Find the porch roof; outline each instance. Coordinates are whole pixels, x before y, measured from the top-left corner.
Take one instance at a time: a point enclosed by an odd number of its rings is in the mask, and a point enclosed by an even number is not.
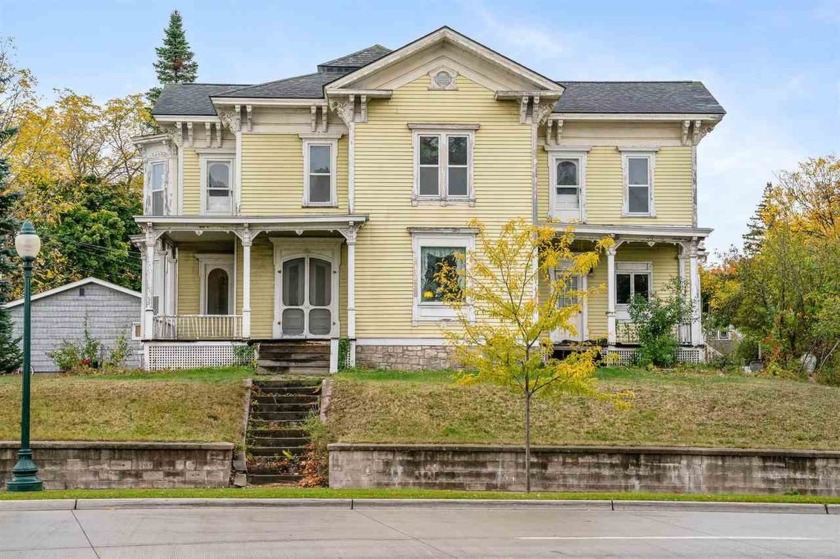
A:
[[[602,225],[554,222],[547,222],[546,225],[553,227],[559,231],[571,228],[577,238],[586,239],[593,239],[605,236],[614,236],[626,240],[653,241],[668,242],[679,241],[702,240],[710,235],[713,229],[684,226],[660,225]]]
[[[135,221],[142,226],[150,226],[155,229],[170,231],[229,231],[247,228],[264,232],[283,231],[297,231],[328,230],[339,231],[348,227],[357,228],[368,220],[368,214],[320,214],[316,215],[241,216],[136,216]]]

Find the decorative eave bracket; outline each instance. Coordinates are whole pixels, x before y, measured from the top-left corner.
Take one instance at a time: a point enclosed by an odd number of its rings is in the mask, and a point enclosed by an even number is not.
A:
[[[500,90],[495,92],[495,99],[501,101],[515,101],[519,102],[520,123],[527,124],[531,124],[536,123],[540,126],[551,113],[555,104],[562,94],[562,91],[518,91]]]
[[[705,136],[713,130],[717,123],[699,120],[683,120],[681,126],[681,142],[683,146],[697,146]]]
[[[335,90],[326,92],[329,102],[329,107],[337,112],[339,116],[345,124],[360,122],[364,123],[367,122],[368,112],[368,102],[372,99],[388,99],[392,97],[393,90]],[[326,131],[326,112],[324,112],[323,123],[324,131]],[[316,130],[315,120],[312,120],[313,131]]]

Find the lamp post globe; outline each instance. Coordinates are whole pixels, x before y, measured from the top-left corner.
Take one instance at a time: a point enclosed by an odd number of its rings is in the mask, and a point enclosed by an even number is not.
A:
[[[31,352],[31,280],[33,263],[40,250],[41,242],[31,222],[25,221],[20,232],[15,239],[16,251],[23,261],[24,281],[23,359],[22,378],[21,431],[21,443],[17,458],[17,462],[12,471],[12,479],[6,486],[7,491],[39,491],[43,489],[43,482],[37,477],[38,469],[33,459],[33,455],[30,445],[30,390],[31,376],[30,372]]]

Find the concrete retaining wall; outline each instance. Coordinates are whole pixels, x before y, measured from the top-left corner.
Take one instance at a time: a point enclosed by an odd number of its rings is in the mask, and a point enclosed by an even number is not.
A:
[[[540,447],[532,450],[532,491],[570,491],[780,494],[791,491],[813,495],[840,495],[840,452],[739,450],[735,449],[599,447]],[[330,446],[330,488],[416,488],[517,491],[524,490],[524,449],[499,446],[382,445],[338,443]]]
[[[39,468],[39,477],[43,480],[46,489],[175,488],[204,487],[208,488],[225,487],[229,486],[234,445],[230,443],[88,442],[33,442],[34,459]],[[0,442],[0,478],[4,485],[10,479],[19,444],[10,442]]]

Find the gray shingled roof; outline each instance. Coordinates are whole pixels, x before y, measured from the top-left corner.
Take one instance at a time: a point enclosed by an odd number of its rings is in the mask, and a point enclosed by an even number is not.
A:
[[[377,60],[387,55],[392,51],[386,47],[377,44],[356,52],[319,64],[318,67],[319,72],[326,71],[331,71],[334,69],[355,69],[360,68]]]
[[[567,88],[554,107],[554,112],[573,113],[674,113],[697,114],[726,114],[722,107],[701,82],[695,81],[635,82],[568,82],[558,81]]]
[[[227,91],[213,96],[218,97],[238,97],[269,98],[318,99],[323,98],[323,86],[332,81],[339,78],[342,74],[330,73],[315,73],[278,80]]]
[[[152,115],[177,115],[214,116],[216,112],[209,97],[231,90],[245,87],[245,84],[191,84],[166,84],[152,111]]]

